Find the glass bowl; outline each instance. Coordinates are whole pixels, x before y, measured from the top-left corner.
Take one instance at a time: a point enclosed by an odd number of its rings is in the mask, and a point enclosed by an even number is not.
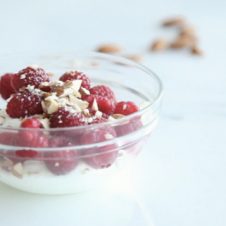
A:
[[[66,71],[75,70],[79,70],[85,73],[90,77],[93,84],[105,84],[111,87],[114,91],[118,100],[132,101],[140,106],[140,110],[126,117],[94,125],[65,128],[45,129],[20,129],[0,127],[0,181],[14,188],[28,192],[43,194],[59,194],[76,193],[101,188],[123,175],[127,176],[133,167],[136,157],[142,148],[143,144],[157,125],[162,92],[162,85],[160,79],[152,72],[147,68],[124,58],[97,53],[80,54],[72,53],[60,54],[37,56],[30,54],[18,54],[1,57],[0,66],[2,74],[6,72],[15,72],[29,65],[38,65],[48,71],[53,73],[53,78],[57,79]],[[45,147],[36,145],[32,146],[26,145],[20,146],[15,142],[25,133],[35,139],[43,139],[47,142]],[[31,157],[23,157],[24,151],[30,151]],[[6,103],[2,99],[0,108],[4,108]],[[59,166],[61,169],[59,172],[51,169],[55,169]],[[101,136],[105,136],[105,139],[94,139]],[[31,153],[35,153],[34,157]]]

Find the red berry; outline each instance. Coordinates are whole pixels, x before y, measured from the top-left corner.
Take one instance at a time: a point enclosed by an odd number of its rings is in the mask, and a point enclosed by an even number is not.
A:
[[[45,153],[45,163],[48,169],[54,174],[59,175],[66,174],[73,170],[78,164],[79,161],[78,154],[76,151],[70,151],[67,150],[63,151],[54,151]],[[71,141],[64,137],[53,137],[50,139],[49,146],[52,147],[63,147],[72,146]]]
[[[39,147],[43,148],[44,147],[48,147],[48,137],[42,131],[38,130],[38,129],[43,127],[40,121],[36,118],[27,118],[29,119],[25,119],[21,124],[21,128],[26,128],[23,130],[19,131],[20,140],[19,141],[19,145],[25,147]],[[32,150],[18,150],[20,151],[16,151],[16,155],[19,157],[27,159],[32,158],[41,158],[42,154],[36,151]],[[30,129],[29,128],[34,130],[26,130],[26,129]]]
[[[91,109],[94,101],[95,100],[96,100],[99,110],[104,113],[108,115],[110,115],[114,112],[115,108],[115,101],[106,97],[94,95],[88,95],[90,96],[85,96],[83,99],[87,101],[88,103],[89,101],[89,106]]]
[[[118,102],[116,106],[115,111],[114,113],[116,114],[129,115],[133,113],[138,111],[139,110],[138,106],[134,103],[130,101],[126,102],[122,101],[123,102]]]
[[[99,96],[105,97],[112,100],[112,101],[116,101],[114,100],[116,99],[113,91],[108,87],[104,85],[99,85],[92,87],[90,90],[90,94],[91,94]]]
[[[38,88],[41,83],[43,82],[47,82],[49,81],[49,77],[47,73],[41,68],[38,68],[28,67],[20,71],[16,74],[14,79],[12,80],[12,84],[13,88],[17,91],[19,91],[20,88],[25,87],[29,85],[33,86],[37,88]]]
[[[114,144],[110,144],[112,145],[108,145],[94,148],[86,150],[83,157],[85,162],[94,168],[98,169],[99,168],[105,168],[110,166],[113,164],[117,157],[118,152],[116,150],[117,146]],[[101,128],[94,131],[90,131],[84,132],[83,136],[81,138],[81,144],[94,144],[105,141],[111,139],[113,139],[116,135],[114,130],[110,128]]]
[[[8,74],[4,74],[1,78],[0,87],[0,92],[3,99],[8,99],[14,92],[15,94],[15,91],[13,87],[12,86],[12,80],[14,79],[15,75],[10,73],[6,73]]]
[[[6,111],[10,117],[15,118],[17,118],[29,116],[37,114],[42,114],[43,112],[43,110],[41,104],[41,96],[38,94],[33,93],[28,90],[24,90],[24,91],[14,94],[10,100],[7,105]]]
[[[82,80],[82,82],[81,86],[84,88],[89,90],[90,88],[90,80],[84,73],[77,71],[70,71],[72,72],[67,72],[63,74],[60,78],[61,81],[65,82],[69,80]]]
[[[35,118],[28,118],[24,120],[23,120],[21,124],[21,127],[24,128],[43,128],[43,126],[39,119]]]
[[[50,126],[51,128],[64,127],[69,127],[85,125],[85,117],[83,114],[74,112],[69,112],[71,111],[64,109],[66,108],[59,108],[58,111],[54,112],[50,117]]]
[[[132,119],[116,127],[115,126],[115,130],[117,134],[117,136],[122,136],[133,132],[137,130],[142,127],[142,123],[140,119],[139,118],[136,118]]]

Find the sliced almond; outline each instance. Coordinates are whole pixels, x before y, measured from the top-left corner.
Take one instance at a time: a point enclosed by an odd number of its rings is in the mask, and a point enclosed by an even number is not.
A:
[[[69,102],[68,104],[74,108],[77,112],[79,112],[83,111],[83,110],[88,108],[89,104],[87,101],[82,101],[84,100],[79,99],[76,97],[72,95],[70,95],[69,98]]]
[[[53,99],[49,98],[50,99],[45,99],[45,100],[41,102],[43,110],[48,114],[51,114],[57,111],[59,107],[59,105],[57,101]]]
[[[115,119],[119,119],[124,117],[124,115],[120,114],[114,114],[111,116]]]
[[[12,174],[17,177],[20,178],[24,177],[23,176],[24,171],[22,163],[19,163],[15,164],[12,168]]]
[[[174,18],[169,18],[165,19],[162,23],[162,26],[166,27],[177,26],[184,26],[186,24],[186,20],[182,17],[172,17]]]
[[[98,105],[96,99],[94,99],[93,102],[91,109],[95,111],[98,111],[99,110]]]
[[[100,45],[97,49],[98,52],[107,53],[112,53],[110,54],[118,53],[122,51],[122,49],[119,45],[115,44],[102,44],[104,45]]]
[[[87,95],[90,95],[90,91],[83,87],[81,87],[82,92]]]
[[[151,44],[150,49],[152,51],[157,51],[155,52],[160,51],[161,51],[167,48],[167,43],[165,39],[161,38],[160,38],[156,40]]]

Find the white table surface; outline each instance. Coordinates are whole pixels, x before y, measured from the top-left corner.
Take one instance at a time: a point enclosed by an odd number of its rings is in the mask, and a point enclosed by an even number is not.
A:
[[[226,28],[226,2],[222,0],[212,1],[200,1],[160,0],[156,1],[144,0],[116,0],[112,1],[100,0],[67,0],[61,1],[51,0],[32,1],[24,0],[16,1],[10,0],[6,1],[0,0],[0,53],[20,51],[49,52],[59,50],[72,50],[81,49],[92,50],[97,44],[105,42],[114,42],[122,44],[128,52],[134,53],[141,52],[146,54],[144,64],[148,66],[158,74],[164,82],[165,92],[161,123],[146,146],[144,151],[140,157],[140,167],[137,173],[139,179],[138,194],[142,201],[138,206],[131,198],[122,197],[113,199],[112,203],[116,202],[116,210],[113,204],[109,207],[101,208],[109,202],[109,198],[97,194],[94,200],[93,195],[49,197],[26,194],[0,185],[0,226],[34,226],[38,225],[71,226],[79,225],[86,226],[92,225],[117,226],[127,224],[116,221],[121,218],[131,226],[142,226],[146,225],[165,226],[226,226],[226,184],[225,180],[226,166]],[[152,54],[145,53],[147,47],[152,39],[160,35],[172,35],[157,26],[160,19],[175,14],[185,15],[197,28],[201,41],[201,45],[207,54],[203,58],[193,57],[183,52],[174,53]],[[112,213],[112,218],[104,219],[106,212]],[[90,202],[89,208],[84,204]]]

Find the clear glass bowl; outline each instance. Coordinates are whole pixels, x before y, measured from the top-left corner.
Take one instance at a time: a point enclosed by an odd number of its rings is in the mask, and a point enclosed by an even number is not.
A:
[[[141,107],[139,111],[123,118],[94,125],[67,128],[45,129],[17,129],[0,127],[0,181],[8,185],[21,190],[34,193],[47,194],[62,194],[82,192],[97,188],[101,188],[113,180],[128,175],[132,168],[135,158],[140,151],[144,142],[154,129],[158,121],[162,90],[161,82],[155,74],[145,67],[126,59],[119,57],[96,53],[81,54],[69,53],[61,54],[37,56],[33,55],[12,55],[1,57],[0,65],[2,74],[6,72],[15,72],[27,66],[36,64],[48,71],[54,73],[53,79],[56,79],[66,71],[75,70],[79,70],[87,74],[91,79],[94,84],[106,84],[113,89],[119,101],[124,100],[133,101]],[[41,147],[18,146],[14,141],[19,138],[24,132],[31,136],[41,139],[47,138],[48,142],[45,148]],[[26,151],[28,150],[38,153],[35,158],[25,158],[14,154],[19,151]],[[51,167],[62,166],[63,163],[68,172],[54,173],[51,171]],[[107,140],[95,142],[92,141],[92,137],[103,133]],[[62,158],[53,156],[57,152],[63,152]],[[2,99],[1,106],[4,109],[5,103]]]

